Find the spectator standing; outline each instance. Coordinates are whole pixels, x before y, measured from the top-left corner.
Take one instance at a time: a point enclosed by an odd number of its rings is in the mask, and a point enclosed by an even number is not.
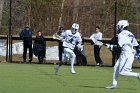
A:
[[[59,43],[58,49],[59,51],[59,61],[62,61],[63,48],[63,43],[60,39],[58,43]],[[58,31],[57,34],[58,35],[61,37],[63,37],[62,34],[64,32],[64,28],[61,26],[60,26]]]
[[[27,50],[29,47],[29,63],[31,63],[33,55],[32,54],[32,31],[30,27],[28,26],[30,25],[26,25],[24,29],[21,31],[20,36],[20,37],[23,41],[23,63],[26,63],[26,60]]]
[[[86,66],[87,64],[87,60],[85,54],[84,45],[82,41],[82,47],[83,47],[81,51],[79,50],[77,46],[75,46],[74,52],[76,55],[76,61],[77,65],[79,65]],[[78,31],[80,34],[81,38],[83,38],[82,35],[82,33],[80,29]]]
[[[100,65],[101,67],[103,64],[103,62],[100,57],[100,52],[101,46],[97,45],[94,45],[94,55],[97,67],[98,66]],[[100,27],[98,26],[96,26],[96,32],[91,35],[90,38],[90,39],[95,38],[97,40],[102,40],[102,33],[100,31]]]
[[[120,56],[121,50],[122,49],[116,48],[112,49],[114,50],[109,50],[112,51],[112,67],[114,67],[115,63],[116,59],[117,61]],[[118,34],[116,34],[116,36],[112,38],[109,44],[116,45],[118,46]]]
[[[46,43],[41,31],[38,31],[35,39],[33,47],[33,51],[34,55],[38,57],[38,61],[40,61],[37,63],[42,64],[43,62],[45,57],[46,51]]]

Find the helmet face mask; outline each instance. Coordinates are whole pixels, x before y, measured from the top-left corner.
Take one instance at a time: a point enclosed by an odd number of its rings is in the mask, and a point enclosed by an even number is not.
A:
[[[129,26],[128,20],[120,20],[117,24],[117,32],[119,33],[125,29],[125,28]]]
[[[119,33],[123,30],[123,26],[121,26],[117,25],[117,32]]]
[[[77,29],[71,28],[72,35],[73,33],[74,35],[77,31]]]
[[[71,29],[72,34],[75,34],[79,28],[79,24],[75,23],[73,23]]]

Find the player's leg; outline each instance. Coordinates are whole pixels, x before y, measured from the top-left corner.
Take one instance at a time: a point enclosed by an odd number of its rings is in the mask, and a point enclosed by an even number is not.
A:
[[[117,81],[119,73],[119,64],[120,64],[119,60],[118,60],[114,67],[113,78],[113,83],[111,84],[116,85],[117,85]]]
[[[55,75],[58,75],[58,71],[59,69],[63,64],[63,57],[61,62],[60,60],[59,63],[56,63],[55,70]]]
[[[60,67],[61,65],[62,67],[63,62],[61,61],[58,63],[57,63],[54,69],[55,69],[55,75],[58,75],[58,71]]]
[[[140,73],[138,73],[138,77],[137,77],[139,80],[140,82]]]
[[[120,62],[120,67],[119,72],[121,75],[130,76],[138,77],[138,73],[132,72],[131,73],[132,69],[132,65],[134,60],[134,55],[132,54],[128,54],[130,55],[123,55],[123,59],[125,59]]]
[[[122,58],[119,58],[116,63],[114,67],[113,78],[113,80],[111,86],[105,87],[108,89],[113,89],[117,88],[117,82],[119,71],[119,60]]]
[[[68,54],[66,50],[68,49],[66,48],[64,48],[64,55],[62,57],[62,61],[58,61],[60,62],[56,64],[55,69],[55,75],[58,75],[58,71],[60,67],[61,65],[62,67],[63,63],[65,63],[67,60],[67,56]]]
[[[74,52],[71,50],[68,52],[70,55],[71,67],[71,73],[74,74],[76,73],[74,69],[74,65],[76,56]]]

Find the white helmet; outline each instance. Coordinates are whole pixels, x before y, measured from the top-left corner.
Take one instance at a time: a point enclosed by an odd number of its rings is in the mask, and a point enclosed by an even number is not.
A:
[[[75,23],[73,23],[72,25],[72,29],[73,28],[78,30],[79,28],[79,24]]]
[[[72,24],[72,29],[71,30],[73,34],[75,34],[79,28],[79,24],[75,23]]]
[[[129,26],[128,20],[120,20],[117,24],[117,30],[119,34],[122,30],[124,30],[124,28]]]

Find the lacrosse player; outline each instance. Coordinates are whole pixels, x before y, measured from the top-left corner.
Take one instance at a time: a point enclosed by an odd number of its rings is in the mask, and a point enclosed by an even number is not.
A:
[[[54,36],[58,38],[62,41],[63,41],[64,54],[61,62],[56,65],[55,68],[55,73],[57,76],[58,72],[58,71],[61,65],[67,61],[67,59],[70,59],[71,67],[70,71],[71,71],[72,74],[76,74],[75,70],[74,69],[74,64],[76,56],[74,52],[74,49],[76,45],[80,51],[82,48],[82,41],[79,31],[78,33],[79,25],[80,24],[74,23],[73,22],[71,29],[69,30],[65,30],[65,32],[63,32],[62,36],[66,38],[62,39],[62,37],[56,36]]]
[[[120,20],[117,24],[118,40],[118,46],[107,44],[106,43],[107,48],[111,49],[112,50],[116,48],[120,48],[121,50],[121,54],[114,67],[113,77],[113,81],[111,86],[105,87],[108,89],[113,89],[117,88],[117,84],[118,74],[120,74],[126,76],[130,76],[137,77],[140,81],[140,73],[138,73],[132,72],[132,66],[134,59],[134,58],[136,51],[132,48],[135,47],[136,47],[137,52],[140,53],[139,49],[140,50],[139,48],[138,50],[139,46],[138,48],[139,45],[135,38],[135,36],[129,31],[127,29],[129,25],[128,21],[126,20]]]

